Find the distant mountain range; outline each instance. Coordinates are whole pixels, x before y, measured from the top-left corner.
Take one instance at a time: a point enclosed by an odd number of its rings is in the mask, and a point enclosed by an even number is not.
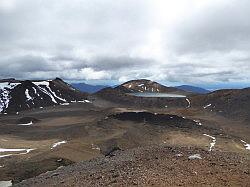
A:
[[[184,91],[196,93],[205,94],[209,93],[210,91],[200,87],[197,87],[189,85],[180,85],[182,86],[177,86],[176,88],[184,90]]]
[[[104,88],[108,87],[109,86],[101,85],[92,85],[84,83],[72,83],[71,85],[75,88],[83,92],[92,93],[94,93]]]
[[[235,89],[219,90],[212,92],[199,88],[187,85],[178,87],[168,87],[153,81],[144,79],[134,80],[129,81],[115,87],[108,87],[100,85],[96,86],[85,84],[73,84],[71,85],[58,78],[51,80],[23,80],[8,79],[0,80],[0,113],[4,114],[15,113],[24,110],[47,107],[47,106],[62,105],[72,102],[89,102],[87,99],[90,95],[92,99],[99,98],[116,103],[116,104],[141,107],[169,108],[174,107],[181,107],[188,108],[193,107],[220,113],[221,114],[241,117],[245,116],[250,117],[249,113],[250,109],[250,88],[240,89]],[[178,94],[185,97],[179,98],[166,98],[162,97],[158,98],[154,97],[147,98],[143,97],[136,97],[132,95],[138,92],[142,92],[172,94]],[[93,94],[89,94],[85,92],[96,92]]]
[[[84,83],[72,83],[71,85],[77,89],[81,90],[79,91],[90,93],[94,93],[99,91],[105,88],[109,87],[110,86],[102,85],[92,85]],[[205,94],[211,92],[207,90],[202,88],[189,85],[182,85],[180,86],[172,87],[168,87],[168,89],[171,89],[177,91],[175,88],[179,89],[177,90],[182,90],[188,92],[203,94]],[[145,87],[142,86],[144,85],[139,85],[144,83],[140,83],[140,84],[134,85],[133,86],[133,88],[131,84],[131,89],[138,88],[133,91],[137,91],[140,92],[140,91],[143,87],[144,92],[145,91]],[[150,92],[155,91],[157,91],[157,87],[148,86],[147,88],[146,86],[146,91]],[[123,85],[126,87],[127,84],[128,86],[130,82],[133,82],[133,84],[135,80],[131,80],[133,81],[129,81],[121,85]],[[136,80],[140,82],[144,80],[145,83],[145,80],[147,79],[139,79],[141,80]],[[139,86],[141,89],[139,89],[138,90]],[[152,81],[151,81],[152,83],[154,82]]]
[[[62,80],[58,78],[54,80],[26,80],[24,81],[12,79],[8,79],[0,80],[0,113],[15,113],[19,111],[35,108],[40,108],[48,106],[58,105],[64,103],[81,101],[82,103],[86,98],[88,94],[81,92],[73,87]]]

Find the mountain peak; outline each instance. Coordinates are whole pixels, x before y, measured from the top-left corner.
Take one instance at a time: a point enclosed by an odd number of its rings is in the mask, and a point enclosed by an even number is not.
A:
[[[61,79],[57,78],[54,80],[24,80],[24,81],[9,79],[0,80],[0,113],[12,113],[33,108],[46,107],[46,106],[57,105],[68,102],[81,100],[86,99],[87,94],[81,92],[75,89]]]
[[[146,79],[140,79],[136,80],[132,80],[124,83],[117,87],[119,88],[123,87],[123,89],[125,88],[130,92],[157,92],[161,93],[176,92],[185,92],[182,90],[180,90],[176,88],[172,87],[167,87],[161,84],[154,81],[153,81]]]

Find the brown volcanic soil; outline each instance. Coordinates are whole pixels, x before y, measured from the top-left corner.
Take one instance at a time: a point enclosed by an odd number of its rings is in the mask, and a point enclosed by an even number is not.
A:
[[[228,184],[232,186],[248,184],[244,180],[250,175],[243,174],[249,157],[249,150],[245,149],[244,144],[239,140],[245,140],[248,144],[250,140],[250,127],[241,121],[223,117],[218,113],[201,108],[188,108],[184,107],[168,108],[155,108],[139,106],[129,107],[120,103],[114,103],[93,97],[93,103],[73,103],[69,105],[43,108],[24,111],[16,115],[0,115],[0,148],[29,148],[36,149],[26,154],[0,158],[0,177],[0,181],[12,180],[16,183],[68,164],[99,157],[109,153],[116,149],[127,150],[133,148],[142,147],[131,151],[121,151],[115,162],[121,170],[122,180],[126,179],[128,183],[119,183],[120,178],[116,184],[130,185],[134,183],[129,178],[132,174],[139,178],[144,173],[146,177],[152,179],[156,184],[163,185],[184,183],[201,185],[204,181],[209,184],[208,180],[217,181],[219,185]],[[108,170],[101,170],[102,163],[106,160],[107,164],[103,164],[104,168],[111,163],[116,156],[108,159],[103,157],[96,161],[86,162],[80,167],[85,171],[79,171],[72,166],[73,173],[81,172],[84,177],[83,181],[90,185],[95,182],[89,173],[83,173],[93,171],[94,175],[103,173]],[[23,126],[17,125],[17,120],[27,117],[35,118],[40,121],[30,126]],[[183,152],[183,157],[177,158],[180,162],[172,162],[176,155],[168,149],[158,145],[173,146],[176,151]],[[204,159],[188,161],[187,156],[192,153],[200,153]],[[203,135],[205,133],[217,138],[212,152],[207,152],[212,139]],[[197,176],[189,173],[188,167],[193,167],[197,173],[201,173],[202,178],[197,180]],[[177,179],[174,174],[170,170],[173,163],[178,164],[175,171],[180,174]],[[62,140],[67,142],[51,150],[53,144]],[[205,174],[213,169],[218,172],[205,179]],[[113,178],[105,178],[100,184],[112,183]],[[133,160],[131,164],[122,160],[128,157]],[[46,184],[51,185],[52,178],[48,177]],[[154,152],[161,159],[154,159]],[[153,173],[149,173],[151,167],[155,169]],[[72,179],[65,177],[70,182],[78,179]],[[212,166],[208,165],[213,161],[217,162]],[[176,179],[175,183],[171,183],[171,178]],[[223,177],[229,182],[221,182]],[[194,120],[201,122],[201,127]],[[244,163],[237,163],[243,158]],[[219,165],[225,163],[225,168]],[[98,175],[97,181],[102,180]],[[130,173],[124,175],[122,171]],[[159,164],[159,172],[156,170]],[[65,169],[66,175],[69,169]],[[5,153],[0,154],[1,155],[12,153]],[[160,183],[161,179],[165,183]],[[36,184],[40,184],[38,179]],[[65,181],[65,185],[70,184]],[[84,170],[86,166],[88,171]],[[127,168],[126,164],[131,167]]]
[[[64,167],[52,172],[48,172],[30,180],[24,181],[15,186],[31,186],[35,187],[54,186],[154,186],[238,186],[250,186],[249,159],[243,156],[235,153],[211,152],[196,148],[189,148],[158,146],[152,146],[150,147],[138,148],[126,151],[122,151],[116,152],[115,156],[98,158],[90,161],[81,162],[67,167]],[[189,159],[188,157],[194,154],[200,154],[203,159]]]
[[[229,118],[241,119],[245,119],[246,122],[249,122],[250,118],[250,88],[246,88],[244,89],[235,89],[221,90],[215,91],[205,95],[198,95],[191,97],[191,101],[193,106],[196,107],[202,107],[200,108],[206,107],[206,110],[216,112],[220,114]]]

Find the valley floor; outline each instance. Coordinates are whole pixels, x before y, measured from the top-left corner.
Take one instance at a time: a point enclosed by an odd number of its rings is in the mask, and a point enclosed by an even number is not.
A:
[[[192,108],[159,109],[155,108],[132,108],[97,99],[90,103],[71,103],[67,105],[36,109],[22,112],[16,115],[0,115],[0,186],[2,181],[10,181],[20,186],[108,186],[129,186],[133,185],[146,186],[150,185],[163,186],[176,186],[180,185],[189,186],[249,186],[250,177],[249,170],[250,163],[249,136],[250,132],[249,125],[244,122],[228,119],[215,113]],[[20,119],[25,119],[27,116],[39,120],[31,124],[20,123]],[[133,118],[123,120],[123,116],[116,116],[116,114],[133,115]],[[200,154],[201,159],[189,159],[188,157],[195,154]]]

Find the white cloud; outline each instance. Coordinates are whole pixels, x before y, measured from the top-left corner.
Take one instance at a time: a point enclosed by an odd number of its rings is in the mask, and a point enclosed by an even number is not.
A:
[[[4,11],[8,12],[13,10],[14,9],[16,4],[16,0],[1,0],[0,3],[0,11]]]
[[[120,81],[138,78],[147,78],[159,81],[174,82],[197,83],[206,82],[210,83],[217,82],[250,82],[250,57],[249,53],[250,47],[250,25],[248,19],[250,15],[250,3],[246,0],[237,1],[233,0],[147,0],[122,0],[118,1],[108,0],[74,0],[68,1],[64,0],[42,1],[24,0],[20,1],[12,0],[1,0],[0,5],[0,66],[0,78],[12,77],[21,78],[51,78],[58,76],[68,80],[83,80],[114,79]]]

